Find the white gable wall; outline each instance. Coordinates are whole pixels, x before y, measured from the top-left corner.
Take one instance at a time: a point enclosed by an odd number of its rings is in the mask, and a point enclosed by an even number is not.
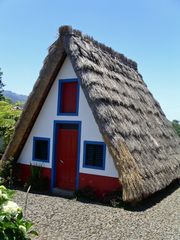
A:
[[[98,175],[114,177],[118,177],[118,174],[113,162],[113,160],[106,146],[106,151],[105,170],[99,170],[87,168],[83,168],[83,149],[84,141],[103,141],[102,137],[100,133],[90,108],[88,104],[82,89],[80,86],[79,99],[79,112],[78,116],[57,116],[58,90],[58,80],[63,79],[77,78],[69,58],[66,59],[57,76],[49,93],[39,114],[28,138],[24,147],[19,157],[18,161],[19,163],[36,165],[44,167],[51,168],[52,167],[53,145],[53,132],[54,120],[58,120],[81,121],[81,135],[80,158],[80,164],[79,169],[81,173],[86,173]],[[50,161],[47,163],[32,161],[33,137],[41,137],[50,138]]]

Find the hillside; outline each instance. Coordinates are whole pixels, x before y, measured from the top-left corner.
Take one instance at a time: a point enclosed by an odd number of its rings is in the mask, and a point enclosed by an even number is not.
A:
[[[12,102],[15,103],[19,101],[22,102],[26,102],[28,96],[20,94],[18,94],[8,90],[4,90],[3,95],[4,93],[4,96],[10,99],[11,99]]]

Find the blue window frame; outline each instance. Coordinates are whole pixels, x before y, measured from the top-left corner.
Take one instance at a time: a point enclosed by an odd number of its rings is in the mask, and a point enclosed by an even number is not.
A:
[[[49,138],[39,137],[33,137],[33,149],[32,160],[35,161],[45,162],[49,162],[50,158],[50,140]]]
[[[76,78],[72,78],[74,79],[63,79],[59,80],[58,91],[58,98],[57,111],[57,115],[70,116],[76,116],[78,115],[79,107],[79,80]],[[75,95],[76,101],[75,99],[76,105],[75,110],[71,112],[72,111],[63,111],[63,90],[65,85],[67,85],[67,83],[77,83],[76,96]],[[68,100],[69,102],[69,99]]]
[[[90,141],[84,141],[84,150],[83,163],[83,167],[88,168],[103,170],[105,170],[105,166],[106,152],[106,146],[104,142]]]

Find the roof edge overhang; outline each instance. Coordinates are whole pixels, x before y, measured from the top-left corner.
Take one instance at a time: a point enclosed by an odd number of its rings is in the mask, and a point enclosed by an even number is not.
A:
[[[63,39],[60,34],[59,38],[49,47],[48,54],[44,61],[43,66],[39,74],[39,76],[34,86],[32,91],[29,96],[22,113],[16,125],[14,133],[2,157],[1,162],[7,160],[12,156],[16,162],[21,152],[32,129],[45,100],[60,69],[67,55],[64,48]]]

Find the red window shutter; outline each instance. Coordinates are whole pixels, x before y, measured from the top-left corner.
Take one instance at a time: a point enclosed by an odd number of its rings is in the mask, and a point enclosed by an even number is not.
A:
[[[77,105],[77,86],[78,88],[77,82],[65,82],[67,83],[62,83],[61,98],[61,112],[64,113],[76,113]]]

